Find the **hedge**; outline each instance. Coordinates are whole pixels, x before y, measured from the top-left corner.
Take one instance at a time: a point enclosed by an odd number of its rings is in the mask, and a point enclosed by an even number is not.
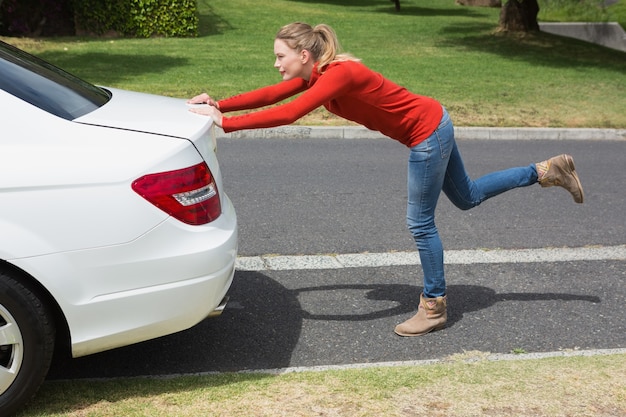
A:
[[[170,37],[196,37],[198,32],[197,0],[20,0],[0,0],[0,34],[11,36],[39,36],[94,35],[98,36],[111,34],[124,36],[141,37],[161,36]]]

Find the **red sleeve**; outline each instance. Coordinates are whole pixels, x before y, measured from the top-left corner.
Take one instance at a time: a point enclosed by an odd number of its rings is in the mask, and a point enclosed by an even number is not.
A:
[[[290,97],[303,91],[307,88],[307,81],[301,78],[295,78],[291,80],[281,82],[277,84],[265,87],[218,101],[219,111],[226,112],[241,110],[253,109],[276,103]]]
[[[350,90],[350,73],[342,67],[338,65],[328,69],[324,74],[320,76],[313,85],[300,96],[288,103],[278,106],[238,116],[223,117],[222,123],[223,131],[228,132],[244,129],[264,128],[280,126],[290,124],[319,107]]]

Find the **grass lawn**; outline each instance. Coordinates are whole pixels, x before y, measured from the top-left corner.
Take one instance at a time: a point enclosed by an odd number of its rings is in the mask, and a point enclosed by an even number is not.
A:
[[[403,0],[400,14],[388,0],[271,0],[260,2],[253,0],[199,0],[200,36],[192,39],[163,38],[141,39],[122,39],[65,38],[41,40],[3,38],[72,72],[93,83],[179,97],[188,97],[204,91],[218,98],[281,81],[273,65],[273,37],[281,25],[298,20],[313,24],[324,22],[334,27],[345,50],[363,59],[364,63],[414,92],[435,97],[447,107],[458,126],[508,126],[625,128],[626,124],[626,54],[588,43],[541,33],[522,35],[495,33],[500,9],[458,6],[451,0]],[[306,124],[344,124],[324,111],[318,111],[299,122]]]
[[[478,352],[465,352],[438,364],[407,367],[392,367],[295,373],[278,375],[257,373],[226,374],[153,379],[147,378],[94,381],[58,381],[45,383],[36,398],[17,417],[109,417],[113,416],[136,417],[264,416],[307,417],[360,417],[415,417],[420,416],[445,417],[510,416],[589,417],[626,415],[626,355],[618,355],[503,361],[494,362],[485,360],[485,354]]]
[[[540,10],[538,17],[540,21],[571,22],[618,22],[623,28],[626,27],[626,0],[539,0]]]

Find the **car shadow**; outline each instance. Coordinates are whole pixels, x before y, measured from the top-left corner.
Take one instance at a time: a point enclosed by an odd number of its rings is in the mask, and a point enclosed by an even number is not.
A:
[[[253,369],[289,367],[292,352],[299,338],[302,325],[302,314],[296,294],[261,273],[238,271],[229,292],[230,301],[221,316],[205,320],[188,330],[133,345],[75,359],[56,354],[47,379],[101,378],[146,375],[163,375],[206,372],[226,372]]]

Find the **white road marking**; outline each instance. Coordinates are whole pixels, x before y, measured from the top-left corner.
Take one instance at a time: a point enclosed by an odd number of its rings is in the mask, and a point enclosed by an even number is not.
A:
[[[420,264],[419,256],[417,251],[406,252],[312,255],[266,255],[247,257],[239,257],[236,262],[236,269],[242,271],[271,271],[294,270],[327,269],[416,265]],[[613,260],[626,260],[626,244],[615,246],[596,246],[572,248],[505,249],[450,250],[444,252],[444,263],[449,264],[527,263]]]

